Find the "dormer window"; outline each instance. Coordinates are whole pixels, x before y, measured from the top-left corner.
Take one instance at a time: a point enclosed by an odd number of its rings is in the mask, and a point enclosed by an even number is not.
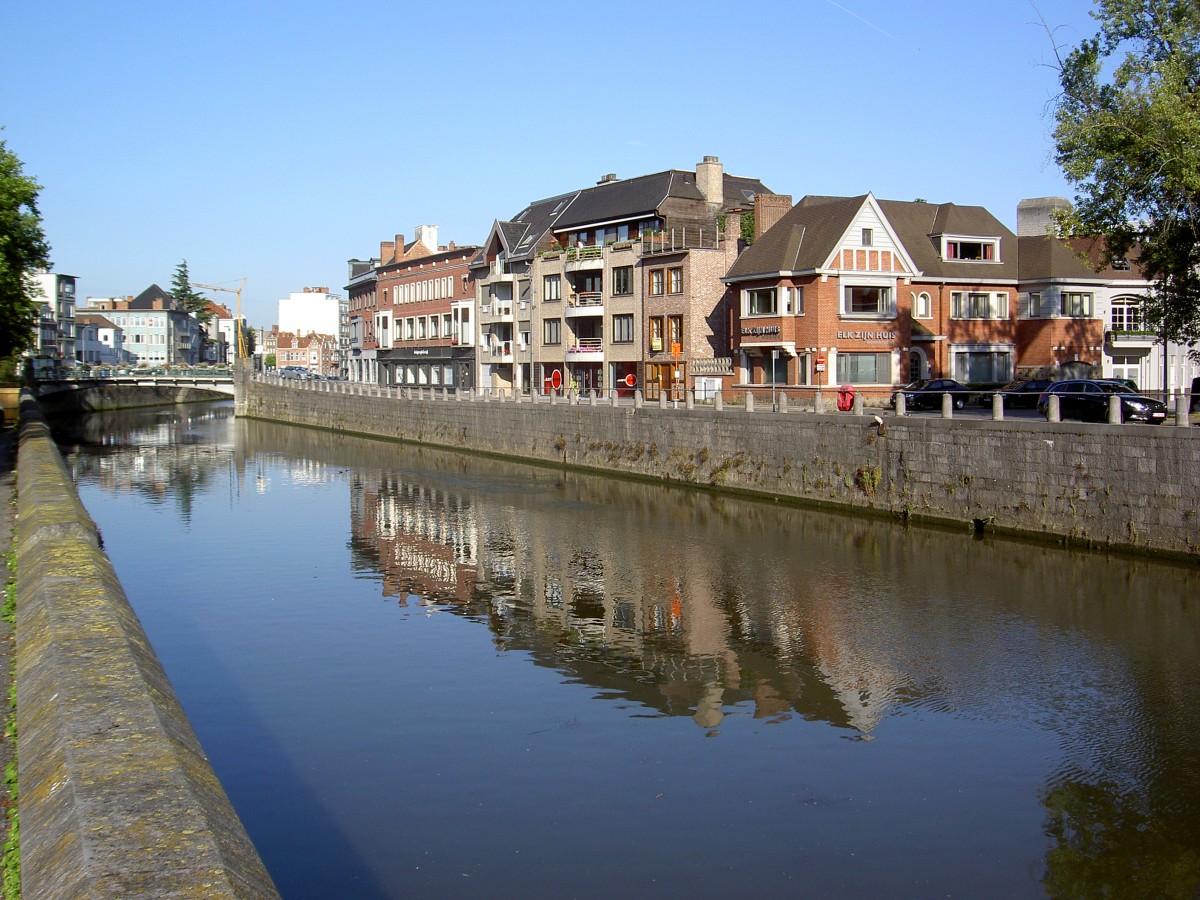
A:
[[[983,262],[999,262],[999,240],[994,238],[952,237],[943,237],[943,258],[948,261]]]
[[[865,247],[869,247],[873,246],[873,228],[861,228],[861,245]]]

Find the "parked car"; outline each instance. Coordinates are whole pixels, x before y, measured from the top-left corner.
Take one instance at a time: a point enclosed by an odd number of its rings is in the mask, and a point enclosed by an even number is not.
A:
[[[1032,409],[1036,406],[1039,396],[1052,383],[1050,379],[1042,378],[1038,379],[1020,379],[1013,381],[994,391],[983,391],[976,397],[980,406],[991,407],[993,396],[997,394],[1001,395],[1004,408],[1013,409],[1021,408]]]
[[[1167,409],[1164,403],[1139,394],[1115,381],[1079,380],[1067,380],[1052,383],[1038,399],[1037,410],[1044,415],[1048,415],[1049,397],[1056,394],[1059,398],[1060,417],[1099,422],[1107,421],[1110,395],[1120,396],[1122,421],[1160,424],[1167,419]]]
[[[941,408],[943,394],[948,393],[953,395],[953,408],[962,410],[970,393],[964,385],[952,379],[922,379],[911,383],[892,394],[890,404],[894,409],[898,394],[904,393],[906,409]]]

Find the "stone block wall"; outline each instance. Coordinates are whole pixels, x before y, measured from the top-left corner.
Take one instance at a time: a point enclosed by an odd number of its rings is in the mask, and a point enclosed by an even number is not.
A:
[[[1200,430],[1170,426],[1120,426],[970,418],[950,419],[755,410],[736,407],[696,409],[599,405],[539,402],[444,396],[440,390],[414,393],[344,384],[288,385],[246,379],[239,383],[239,415],[504,456],[545,464],[563,464],[604,473],[635,476],[985,531],[1022,534],[1066,542],[1154,552],[1196,560],[1200,549]]]

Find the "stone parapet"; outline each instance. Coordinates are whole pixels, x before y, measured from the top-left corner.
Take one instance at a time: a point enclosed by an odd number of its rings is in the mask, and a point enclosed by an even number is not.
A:
[[[35,401],[22,397],[17,484],[17,684],[22,894],[28,900],[107,896],[148,897],[273,898],[279,894],[211,768],[155,654],[120,585]]]

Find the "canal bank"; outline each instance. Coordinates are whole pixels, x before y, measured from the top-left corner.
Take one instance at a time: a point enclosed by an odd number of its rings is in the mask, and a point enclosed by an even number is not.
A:
[[[278,897],[274,885],[209,764],[107,558],[96,527],[82,505],[36,402],[28,394],[22,397],[17,470],[16,538],[17,577],[16,666],[21,834],[22,895],[29,899],[121,894],[133,896]]]
[[[429,389],[419,391],[340,383],[286,381],[242,373],[237,384],[237,415],[613,474],[625,475],[780,500],[989,532],[1196,560],[1200,557],[1200,431],[1191,428],[902,417],[890,415],[785,411],[739,407],[675,408],[657,404],[636,406],[501,399]]]

